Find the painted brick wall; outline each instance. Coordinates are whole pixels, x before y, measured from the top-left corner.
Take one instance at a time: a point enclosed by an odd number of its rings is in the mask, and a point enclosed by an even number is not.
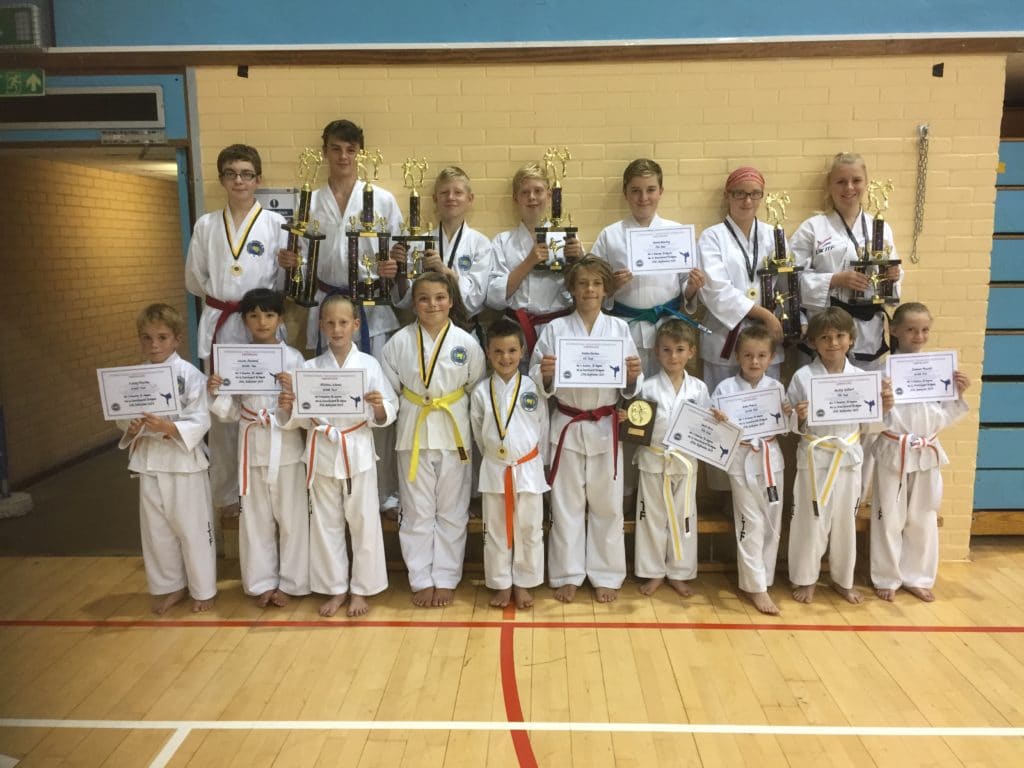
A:
[[[603,226],[622,217],[621,172],[627,162],[642,155],[655,158],[664,167],[666,191],[660,209],[666,216],[704,228],[722,217],[721,185],[730,168],[752,162],[766,174],[769,190],[786,190],[792,195],[788,231],[821,205],[828,158],[842,149],[863,153],[873,176],[896,182],[888,217],[895,230],[898,251],[910,255],[918,124],[929,123],[932,134],[925,227],[919,245],[921,264],[906,264],[905,299],[927,302],[936,317],[932,347],[960,349],[963,370],[977,382],[969,394],[973,414],[943,436],[954,465],[947,471],[941,551],[947,560],[967,555],[977,438],[977,414],[1005,63],[1002,56],[946,56],[944,78],[932,77],[933,58],[914,57],[556,64],[530,64],[524,50],[524,64],[493,66],[250,67],[248,79],[237,78],[234,68],[202,68],[196,74],[204,194],[208,209],[224,204],[212,165],[221,146],[239,141],[256,145],[263,153],[265,186],[291,186],[299,148],[318,145],[323,124],[346,116],[364,127],[370,148],[382,148],[386,161],[380,183],[402,197],[400,163],[408,156],[427,156],[433,170],[457,162],[472,175],[477,198],[472,223],[491,235],[516,223],[508,182],[519,164],[540,158],[548,144],[568,145],[574,156],[565,185],[565,202],[588,245]]]
[[[184,310],[184,284],[176,184],[65,163],[9,155],[0,157],[0,178],[5,179],[5,209],[0,224],[2,274],[0,298],[6,317],[0,328],[0,392],[5,410],[13,485],[118,437],[116,429],[102,420],[95,368],[139,363],[135,315],[147,302],[164,301]]]

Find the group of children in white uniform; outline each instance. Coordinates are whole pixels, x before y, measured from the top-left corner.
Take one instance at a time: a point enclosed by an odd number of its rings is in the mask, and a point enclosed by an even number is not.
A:
[[[371,355],[357,348],[364,313],[348,299],[345,287],[322,280],[323,298],[311,335],[328,348],[310,361],[289,348],[279,398],[221,396],[216,371],[197,389],[201,374],[173,353],[182,332],[180,317],[166,305],[148,307],[138,322],[144,353],[151,364],[170,360],[181,369],[183,413],[171,421],[149,416],[125,426],[133,469],[149,479],[140,491],[144,552],[155,612],[161,613],[191,591],[194,610],[205,610],[215,591],[215,566],[205,457],[199,444],[210,422],[207,406],[221,421],[237,421],[243,587],[264,606],[313,591],[329,596],[320,613],[330,617],[348,600],[350,617],[367,612],[366,598],[387,588],[373,432],[395,422],[401,512],[398,532],[415,605],[447,606],[461,578],[471,490],[471,442],[476,441],[485,533],[485,578],[496,606],[533,604],[530,590],[544,582],[543,494],[550,489],[551,517],[546,569],[557,600],[570,601],[586,579],[600,602],[614,601],[626,575],[623,523],[624,461],[617,433],[622,399],[640,396],[659,403],[652,442],[635,450],[637,512],[635,565],[643,594],[652,594],[665,580],[684,597],[696,572],[696,460],[661,443],[670,419],[684,400],[717,411],[717,396],[777,386],[782,332],[778,319],[761,305],[755,273],[771,255],[770,229],[755,219],[765,180],[755,168],[738,168],[726,182],[727,219],[701,234],[695,268],[675,283],[629,273],[625,257],[626,229],[672,225],[656,216],[663,183],[658,164],[642,159],[627,166],[622,185],[632,216],[602,231],[590,256],[574,238],[565,243],[566,275],[534,269],[551,256],[533,229],[544,222],[550,191],[544,171],[528,164],[512,182],[523,223],[488,244],[464,222],[473,195],[464,171],[445,168],[435,186],[442,253],[427,253],[425,272],[411,286],[398,280],[395,303],[410,304],[417,320],[389,337],[377,327]],[[875,317],[855,320],[828,294],[863,289],[860,273],[842,269],[848,244],[809,219],[794,238],[794,254],[805,270],[811,298],[805,341],[817,357],[792,377],[784,407],[800,436],[788,570],[797,601],[811,601],[826,547],[835,589],[851,603],[861,600],[853,585],[855,515],[861,492],[862,430],[856,423],[821,431],[805,426],[809,377],[851,370],[848,353],[884,349]],[[936,515],[942,491],[938,467],[948,462],[934,434],[964,411],[964,402],[895,407],[887,382],[883,389],[884,428],[871,448],[879,457],[872,516],[872,579],[879,596],[890,601],[900,586],[929,601],[937,567]],[[284,306],[277,274],[240,298],[225,274],[240,276],[277,242],[282,267],[297,263],[273,230],[255,244],[238,231],[255,228],[260,212],[252,197],[259,164],[222,154],[217,165],[230,202],[222,214],[207,214],[197,225],[189,260],[189,289],[207,296],[199,346],[208,355],[212,340],[278,344]],[[779,613],[770,595],[781,528],[783,461],[777,439],[744,441],[730,471],[740,588],[763,613]],[[299,367],[364,369],[367,383],[362,417],[294,419],[291,372]],[[563,388],[555,378],[557,338],[583,336],[620,337],[625,342],[625,388]],[[828,176],[834,211],[814,218],[841,221],[853,246],[871,223],[859,207],[867,176],[859,156],[839,155]],[[354,180],[354,156],[363,141],[338,121],[323,132],[331,173],[334,208],[344,202],[334,180]],[[932,320],[924,305],[903,305],[891,321],[898,352],[921,351]],[[690,313],[701,300],[712,333],[700,346],[711,389],[684,369],[699,349]],[[463,315],[464,305],[478,311],[485,303],[507,311],[487,329],[485,354]],[[212,217],[221,220],[231,259],[202,267],[201,249],[218,252]],[[348,274],[340,244],[322,274]],[[194,509],[189,527],[175,522],[183,505]],[[961,395],[969,381],[957,372],[956,385]],[[353,546],[351,564],[346,553],[346,526]],[[193,502],[206,492],[205,513]]]

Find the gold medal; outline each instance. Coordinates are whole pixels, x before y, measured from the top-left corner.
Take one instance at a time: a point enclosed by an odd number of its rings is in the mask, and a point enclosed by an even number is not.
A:
[[[505,457],[507,452],[503,445],[499,447],[498,452],[499,457],[503,458]]]
[[[635,400],[629,406],[627,410],[627,415],[630,422],[634,425],[640,427],[644,426],[650,422],[653,416],[653,410],[648,402],[641,400]]]
[[[432,397],[428,395],[424,395],[422,399],[423,405],[426,406],[430,406],[432,403]]]
[[[756,287],[752,287],[747,290],[746,294],[748,298],[752,300],[756,300],[758,296],[758,291]]]
[[[236,276],[236,277],[241,275],[243,271],[241,265],[236,262],[232,265],[231,270],[232,275]]]

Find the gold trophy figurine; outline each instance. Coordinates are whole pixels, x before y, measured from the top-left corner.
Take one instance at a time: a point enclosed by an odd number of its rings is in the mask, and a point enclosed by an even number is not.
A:
[[[308,147],[300,152],[298,167],[298,176],[300,184],[298,207],[291,221],[281,227],[288,233],[287,249],[295,253],[299,253],[299,264],[287,270],[286,291],[287,296],[303,306],[313,306],[317,280],[318,244],[324,237],[317,232],[317,227],[310,228],[310,217],[312,187],[323,161],[322,151]],[[307,243],[306,256],[300,254],[299,239],[306,239]],[[316,237],[310,237],[315,231]]]
[[[762,305],[777,316],[782,326],[785,340],[796,340],[801,336],[800,317],[801,294],[799,274],[804,268],[795,264],[795,259],[788,251],[785,232],[783,227],[790,198],[786,191],[766,194],[764,202],[766,220],[773,228],[773,249],[762,268],[755,273],[760,277],[760,292]]]
[[[561,183],[567,172],[567,162],[573,158],[568,148],[551,146],[546,151],[543,157],[543,165],[546,174],[552,181],[550,226],[535,228],[536,242],[540,244],[548,244],[553,252],[547,263],[537,266],[536,269],[545,269],[553,271],[563,271],[566,259],[556,252],[562,249],[555,247],[555,243],[563,243],[569,239],[575,238],[578,231],[572,224],[572,215],[563,211],[562,187]],[[549,233],[560,233],[562,237],[555,239],[549,238]]]
[[[372,182],[378,179],[380,166],[383,162],[382,150],[378,149],[373,153],[368,153],[364,147],[356,154],[357,172],[357,178],[365,183],[363,194],[363,205],[360,220],[365,231],[372,231],[374,222],[374,191]],[[369,171],[368,163],[373,167],[372,178]]]
[[[888,276],[889,270],[901,263],[899,259],[891,259],[892,245],[885,240],[885,226],[884,213],[888,210],[890,196],[895,189],[892,179],[887,179],[883,182],[873,181],[868,183],[866,209],[873,217],[873,222],[870,242],[865,242],[864,246],[858,249],[858,258],[850,262],[850,267],[868,278],[871,288],[870,298],[863,292],[854,292],[851,297],[850,304],[897,304],[899,299],[896,293],[896,281]]]
[[[405,228],[406,234],[398,236],[394,239],[406,247],[406,259],[398,262],[398,277],[417,278],[422,272],[422,262],[425,251],[435,249],[436,239],[431,233],[434,226],[429,221],[425,227],[421,226],[421,200],[420,191],[423,187],[425,173],[430,168],[426,158],[417,159],[410,157],[402,163],[403,179],[403,186],[410,191],[409,202],[409,222]]]

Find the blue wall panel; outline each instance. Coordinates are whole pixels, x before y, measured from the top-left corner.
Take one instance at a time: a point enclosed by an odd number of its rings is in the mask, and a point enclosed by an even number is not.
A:
[[[990,287],[987,320],[987,328],[995,330],[1015,330],[1024,329],[1024,288],[1013,286],[1002,286],[994,285]]]
[[[992,282],[1024,282],[1024,237],[1003,237],[994,238],[991,255],[991,274],[990,278]]]
[[[1024,472],[1017,470],[983,470],[979,469],[976,474],[973,506],[975,510],[1024,509]]]
[[[1004,166],[1004,170],[997,174],[996,185],[1024,185],[1024,141],[1005,141],[1000,141],[999,154],[999,160]]]
[[[988,335],[985,340],[985,351],[983,373],[990,376],[1024,376],[1024,335]]]
[[[999,233],[1012,233],[1017,234],[1024,233],[1024,189],[997,189],[996,198],[994,232]]]
[[[1009,427],[997,428],[982,428],[979,434],[979,451],[976,465],[980,469],[1004,469],[1017,468],[1024,464],[1024,428]]]
[[[1019,423],[1024,424],[1024,381],[985,381],[983,385],[981,394],[980,421],[984,423]]]

